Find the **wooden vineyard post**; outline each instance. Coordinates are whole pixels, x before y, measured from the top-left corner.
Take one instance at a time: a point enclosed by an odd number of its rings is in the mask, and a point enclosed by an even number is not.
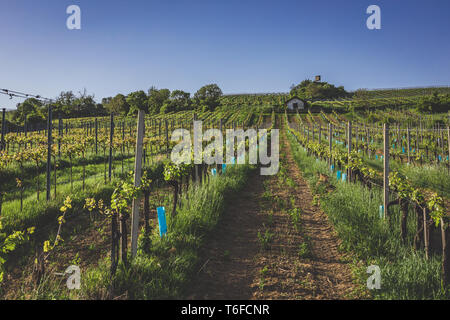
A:
[[[414,141],[414,148],[417,153],[418,147],[418,142],[419,132],[419,128],[417,125],[416,129],[416,133]]]
[[[420,137],[421,135],[420,143],[423,143],[423,126],[422,121],[420,121],[420,126],[421,134]]]
[[[322,128],[320,124],[319,127],[318,139],[319,145],[321,142],[321,134]]]
[[[199,165],[197,164],[194,164],[195,169],[195,182],[198,183],[199,181]],[[192,125],[193,131],[195,127],[194,124],[197,119],[197,114],[195,113],[194,112]],[[196,150],[194,148],[194,163],[195,163],[195,154]],[[196,139],[196,136],[194,132],[194,139]],[[194,141],[194,145],[195,147],[195,143]]]
[[[345,143],[345,147],[348,147],[348,139],[347,141],[348,135],[348,126],[344,126],[344,131],[345,131],[344,135]],[[340,136],[341,136],[340,132],[339,135]]]
[[[347,128],[348,135],[347,139],[348,149],[348,164],[350,164],[350,157],[352,149],[352,126],[351,121],[348,121],[348,130]],[[347,173],[348,182],[349,180],[350,182],[352,173],[350,168],[348,168]]]
[[[47,129],[47,162],[46,183],[46,197],[47,201],[50,201],[51,195],[51,162],[52,140],[52,108],[49,104],[48,110]]]
[[[59,136],[58,143],[58,157],[61,158],[61,141],[63,137],[63,121],[61,117],[62,116],[59,116],[58,129],[58,138]]]
[[[441,229],[442,247],[442,274],[443,288],[447,288],[450,283],[450,242],[449,244],[450,236],[450,230],[448,226],[445,222],[446,219],[442,218],[440,220]]]
[[[333,141],[332,135],[333,127],[332,123],[329,123],[329,149],[330,155],[329,159],[329,163],[330,167],[332,163],[332,139]]]
[[[24,136],[27,137],[27,130],[28,132],[27,126],[28,128],[27,123],[27,115],[25,115],[24,118]]]
[[[309,131],[310,128],[308,124],[307,133],[307,144],[309,144],[309,143],[310,129]]]
[[[411,147],[410,130],[409,124],[408,123],[407,130],[407,160],[408,164],[410,164],[411,156],[410,147]]]
[[[423,209],[423,228],[424,240],[424,244],[426,259],[430,258],[429,257],[430,249],[429,240],[429,233],[428,214],[428,208],[425,206]]]
[[[384,159],[383,182],[383,200],[384,212],[384,216],[385,220],[388,215],[389,192],[389,124],[385,123],[383,129],[384,151]]]
[[[6,109],[4,108],[3,107],[2,114],[2,122],[1,137],[1,141],[0,150],[4,150],[5,146],[5,142],[6,126],[6,121],[5,117],[6,113]]]
[[[165,125],[166,141],[166,148],[167,158],[169,158],[169,141],[168,124],[168,120],[165,120]]]
[[[114,118],[113,113],[111,113],[110,118],[110,137],[109,156],[109,181],[111,181],[112,173],[112,163],[113,149],[113,145],[114,127]]]
[[[125,128],[126,124],[125,121],[122,121],[122,140],[121,157],[121,172],[123,175],[124,171],[124,162],[125,146],[125,142],[124,144],[125,138]]]
[[[448,171],[450,174],[450,123],[448,127],[447,126],[448,142],[448,165],[447,163],[448,167]]]
[[[216,169],[218,174],[222,174],[222,162],[221,164],[217,164],[217,169]],[[222,134],[223,121],[222,117],[220,120],[219,127],[220,133]],[[222,155],[222,160],[223,158],[223,153]],[[257,133],[258,135],[258,131],[257,129]]]
[[[442,151],[442,155],[444,158],[445,152],[446,146],[445,148],[444,133],[445,129],[443,127],[440,131],[440,137],[441,145],[440,147]],[[443,159],[441,159],[441,161],[446,161]]]
[[[98,121],[96,117],[95,119],[95,152],[96,156],[98,152]]]
[[[136,151],[134,171],[134,186],[139,187],[141,183],[142,158],[143,150],[144,126],[145,113],[143,110],[139,110],[138,115],[137,128]],[[136,198],[138,199],[133,199],[132,205],[131,238],[131,243],[132,257],[135,257],[137,253],[137,248],[139,224],[139,211],[140,199]]]

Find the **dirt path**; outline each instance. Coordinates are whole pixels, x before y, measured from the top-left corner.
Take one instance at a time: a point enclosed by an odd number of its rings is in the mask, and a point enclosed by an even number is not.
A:
[[[299,195],[297,205],[302,208],[304,214],[302,220],[305,233],[309,236],[313,258],[310,260],[313,272],[314,280],[317,289],[315,299],[339,299],[348,298],[356,286],[353,282],[349,265],[345,262],[347,257],[343,253],[339,252],[338,247],[341,242],[330,223],[326,214],[317,206],[313,204],[313,197],[306,181],[302,178],[301,173],[296,164],[292,156],[290,146],[285,137],[283,137],[283,146],[286,156],[287,169],[291,178],[295,181],[297,186],[296,190]]]
[[[198,274],[188,295],[188,299],[251,299],[253,292],[252,283],[256,274],[255,263],[259,249],[257,234],[257,228],[261,226],[264,218],[257,205],[257,196],[262,193],[262,182],[263,178],[256,173],[251,178],[241,194],[231,201],[219,224],[216,232],[208,240],[201,252],[202,261]]]
[[[344,262],[345,258],[338,250],[339,241],[328,221],[326,215],[316,206],[312,204],[313,197],[308,187],[292,157],[290,147],[283,133],[281,144],[282,149],[281,170],[278,175],[265,177],[259,175],[259,170],[250,178],[246,187],[229,205],[217,230],[202,249],[200,267],[186,297],[190,299],[347,299],[355,287],[353,283],[349,266]],[[294,222],[296,216],[298,223]]]

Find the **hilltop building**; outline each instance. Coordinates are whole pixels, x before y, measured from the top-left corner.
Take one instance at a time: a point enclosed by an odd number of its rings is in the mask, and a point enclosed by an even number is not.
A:
[[[293,97],[287,101],[286,100],[287,110],[290,111],[301,111],[305,110],[306,106],[306,102],[299,98],[295,96]]]

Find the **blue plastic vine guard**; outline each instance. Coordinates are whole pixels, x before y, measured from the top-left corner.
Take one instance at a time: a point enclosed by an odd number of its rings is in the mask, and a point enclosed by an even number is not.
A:
[[[342,175],[342,181],[344,181],[345,183],[347,176],[347,175],[348,174],[344,173]]]
[[[222,173],[225,173],[226,171],[226,167],[227,165],[226,164],[222,164]]]
[[[214,177],[217,173],[217,172],[216,168],[212,168],[214,169],[211,169],[211,172]]]
[[[167,233],[167,227],[165,213],[165,207],[157,207],[158,223],[159,223],[160,237]]]
[[[341,178],[341,173],[342,175],[341,171],[338,170],[337,173],[337,180],[339,181]]]

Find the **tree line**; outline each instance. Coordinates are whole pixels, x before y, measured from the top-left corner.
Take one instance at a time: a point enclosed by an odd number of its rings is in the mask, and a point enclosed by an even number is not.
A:
[[[82,117],[105,116],[111,113],[126,116],[131,116],[136,114],[140,108],[150,114],[167,113],[187,110],[210,111],[214,111],[220,104],[220,97],[224,94],[217,84],[209,84],[202,87],[191,97],[191,93],[180,90],[158,89],[152,86],[146,93],[142,90],[132,92],[127,95],[119,94],[113,97],[107,97],[102,99],[101,103],[96,103],[94,95],[88,94],[85,90],[76,94],[71,91],[62,92],[51,105],[53,112],[53,118],[77,118]],[[11,122],[16,125],[23,125],[26,117],[27,123],[32,124],[46,121],[48,105],[37,99],[30,98],[17,105],[17,110],[12,111]]]

